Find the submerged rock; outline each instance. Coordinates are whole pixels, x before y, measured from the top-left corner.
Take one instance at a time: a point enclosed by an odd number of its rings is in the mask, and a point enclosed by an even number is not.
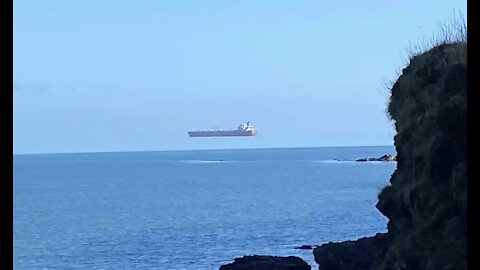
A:
[[[361,238],[355,241],[349,241],[337,243],[328,243],[315,248],[313,252],[315,260],[319,265],[319,270],[368,270],[381,258],[387,249],[390,243],[390,237],[385,233],[379,233],[372,237]]]
[[[221,266],[218,270],[311,270],[311,267],[304,261],[300,258],[295,256],[282,257],[278,256],[271,256],[253,255],[251,256],[245,256],[240,258],[236,258],[234,262]]]
[[[308,250],[309,249],[313,249],[313,248],[317,246],[315,245],[303,245],[301,246],[297,246],[293,248],[296,249],[304,249]]]

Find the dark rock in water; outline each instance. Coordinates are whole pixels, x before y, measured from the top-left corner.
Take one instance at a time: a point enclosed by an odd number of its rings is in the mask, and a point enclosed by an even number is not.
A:
[[[384,155],[378,159],[381,161],[395,161],[396,159],[397,158],[393,155]]]
[[[397,158],[393,155],[383,155],[383,156],[376,158],[368,157],[370,158],[362,158],[355,160],[358,162],[375,161],[395,161],[396,159]]]
[[[386,233],[379,233],[372,237],[361,238],[355,241],[349,241],[338,243],[328,243],[315,248],[313,252],[315,260],[319,265],[319,270],[366,270],[371,269],[375,262],[381,259],[385,252],[388,248],[390,243],[390,236]]]
[[[314,246],[310,245],[304,245],[300,246],[294,247],[294,249],[313,249]]]
[[[218,269],[223,270],[311,270],[311,267],[304,261],[298,257],[294,256],[283,257],[275,256],[271,256],[254,255],[250,256],[245,256],[240,258],[236,258],[233,263],[223,265]]]

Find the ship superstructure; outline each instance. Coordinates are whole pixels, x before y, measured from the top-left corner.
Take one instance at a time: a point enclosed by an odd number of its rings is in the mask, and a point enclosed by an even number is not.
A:
[[[235,136],[255,136],[257,133],[256,129],[252,126],[251,127],[250,122],[247,122],[247,123],[237,126],[237,129],[231,130],[223,130],[219,129],[211,130],[191,131],[187,132],[190,137],[214,137]]]

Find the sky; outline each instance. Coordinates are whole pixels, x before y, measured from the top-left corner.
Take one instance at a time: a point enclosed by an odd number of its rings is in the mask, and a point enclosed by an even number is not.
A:
[[[396,78],[407,62],[406,53],[409,46],[433,35],[441,22],[452,18],[455,12],[461,12],[466,18],[466,1],[386,1],[382,0],[334,1],[280,0],[208,1],[165,0],[125,1],[118,0],[78,1],[39,1],[15,0],[13,11],[14,34],[13,69],[13,154],[208,149],[344,146],[393,145],[394,127],[386,112],[389,94],[385,85]],[[187,131],[192,129],[233,128],[249,120],[259,133],[254,137],[204,138],[188,138]]]

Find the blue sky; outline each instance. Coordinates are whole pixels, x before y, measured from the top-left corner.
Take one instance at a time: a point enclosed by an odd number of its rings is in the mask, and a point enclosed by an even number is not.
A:
[[[14,153],[37,153],[238,148],[334,146],[365,145],[392,145],[395,131],[385,112],[388,98],[384,84],[395,77],[405,64],[404,54],[409,45],[433,34],[440,22],[452,17],[455,10],[466,14],[466,1],[303,1],[89,1],[18,1],[14,1],[14,87],[13,91],[14,133]],[[232,128],[248,119],[258,130],[257,137],[239,138],[187,138],[187,130],[213,127]]]

